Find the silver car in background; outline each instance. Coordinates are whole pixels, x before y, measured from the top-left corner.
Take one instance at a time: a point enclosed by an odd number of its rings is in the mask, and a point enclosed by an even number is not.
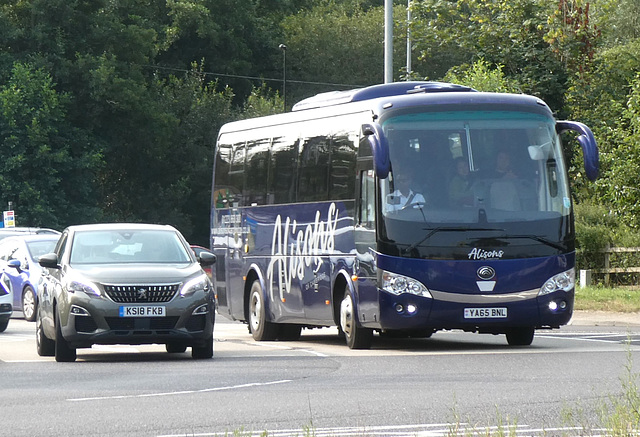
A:
[[[27,321],[35,321],[39,293],[38,290],[42,280],[42,268],[38,262],[39,257],[53,250],[59,238],[59,234],[46,233],[27,234],[0,239],[0,287],[11,292],[13,296],[13,312],[21,312]]]
[[[213,354],[213,329],[215,318],[215,301],[212,283],[201,267],[215,263],[215,255],[205,251],[197,258],[182,235],[172,226],[143,224],[99,224],[72,226],[64,230],[54,252],[40,257],[40,265],[45,268],[36,320],[37,352],[43,356],[55,356],[56,361],[75,361],[77,348],[87,348],[95,344],[165,344],[168,353],[183,352],[190,346],[193,358],[211,358]]]

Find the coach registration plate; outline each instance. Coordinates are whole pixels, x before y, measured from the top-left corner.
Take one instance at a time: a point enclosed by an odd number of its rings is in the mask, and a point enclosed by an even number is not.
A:
[[[464,318],[467,319],[492,318],[507,318],[507,308],[464,308]]]
[[[133,305],[129,305],[125,306],[119,306],[119,317],[166,317],[166,308],[163,306],[155,306]]]

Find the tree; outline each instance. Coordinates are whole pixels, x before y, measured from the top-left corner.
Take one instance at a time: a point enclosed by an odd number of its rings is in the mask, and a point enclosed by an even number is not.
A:
[[[259,88],[254,88],[251,94],[248,98],[244,107],[241,117],[244,118],[250,118],[276,114],[284,111],[284,101],[277,92],[274,95],[265,83]]]
[[[411,27],[411,31],[422,58],[429,61],[427,75],[433,77],[440,77],[453,66],[465,64],[470,64],[482,58],[491,65],[502,65],[505,76],[515,78],[522,86],[524,92],[542,97],[555,111],[563,108],[563,97],[567,75],[565,68],[544,38],[548,30],[547,19],[555,9],[555,0],[499,0],[488,2],[481,0],[421,0],[412,3],[414,20]]]
[[[469,86],[479,91],[491,92],[517,93],[521,92],[520,86],[515,80],[505,77],[503,70],[503,66],[499,65],[495,69],[491,69],[488,63],[481,58],[468,67],[455,67],[448,72],[443,79],[444,81]]]
[[[99,214],[94,201],[95,194],[90,176],[100,166],[99,151],[87,149],[86,134],[70,126],[66,119],[67,96],[55,92],[53,80],[45,71],[26,64],[15,63],[9,82],[0,88],[0,202],[5,205],[9,201],[13,202],[16,211],[18,226],[44,226],[60,228],[70,222],[96,219]]]
[[[371,7],[368,2],[356,1],[339,2],[328,0],[323,0],[311,8],[285,18],[282,23],[284,41],[287,46],[287,78],[291,80],[287,84],[287,101],[296,101],[322,92],[356,88],[381,83],[384,79],[384,9],[380,7]],[[394,77],[399,80],[407,44],[402,36],[406,34],[406,24],[400,17],[406,17],[406,6],[394,6]]]
[[[635,78],[631,83],[631,90],[621,117],[607,138],[610,142],[605,145],[604,153],[601,154],[605,173],[598,183],[597,192],[600,203],[608,205],[622,222],[636,229],[640,227],[640,188],[638,184],[638,168],[640,168],[640,73]]]
[[[169,223],[181,230],[190,241],[198,241],[201,245],[208,241],[211,176],[213,165],[213,154],[217,131],[222,124],[232,118],[231,101],[233,96],[229,89],[222,92],[216,92],[216,84],[206,82],[204,74],[197,67],[180,78],[173,76],[153,82],[137,100],[121,106],[115,106],[110,117],[120,122],[121,126],[107,137],[110,147],[108,164],[100,175],[100,183],[104,191],[104,213],[110,220]]]
[[[571,170],[574,192],[578,194],[578,200],[593,199],[594,203],[604,203],[616,208],[613,202],[618,198],[621,181],[616,180],[618,175],[613,170],[617,161],[627,152],[619,152],[627,149],[633,157],[633,149],[638,148],[638,143],[629,143],[632,130],[631,120],[628,116],[628,106],[637,72],[640,71],[640,39],[625,44],[596,52],[593,59],[582,73],[576,72],[572,78],[567,94],[567,112],[572,114],[572,118],[583,122],[591,127],[599,144],[601,168],[599,180],[595,186],[585,180],[580,170],[582,166],[582,155],[577,149],[568,155],[568,160],[574,163]]]

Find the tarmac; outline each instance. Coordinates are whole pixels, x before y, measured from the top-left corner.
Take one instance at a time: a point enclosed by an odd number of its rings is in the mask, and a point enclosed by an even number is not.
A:
[[[640,312],[628,313],[624,313],[601,311],[578,311],[574,310],[572,319],[570,324],[576,326],[615,326],[619,327],[630,326],[636,326],[640,327]]]

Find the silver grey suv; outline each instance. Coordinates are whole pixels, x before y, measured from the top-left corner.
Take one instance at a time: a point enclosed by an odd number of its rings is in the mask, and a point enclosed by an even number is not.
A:
[[[41,256],[39,262],[45,270],[36,320],[37,352],[42,356],[55,356],[56,361],[76,361],[76,348],[88,348],[95,344],[165,344],[167,352],[183,352],[190,346],[193,358],[211,358],[213,354],[213,329],[215,318],[215,301],[212,283],[201,267],[215,263],[215,255],[203,251],[197,258],[182,235],[172,226],[143,224],[99,224],[72,226],[64,230],[53,253]]]

